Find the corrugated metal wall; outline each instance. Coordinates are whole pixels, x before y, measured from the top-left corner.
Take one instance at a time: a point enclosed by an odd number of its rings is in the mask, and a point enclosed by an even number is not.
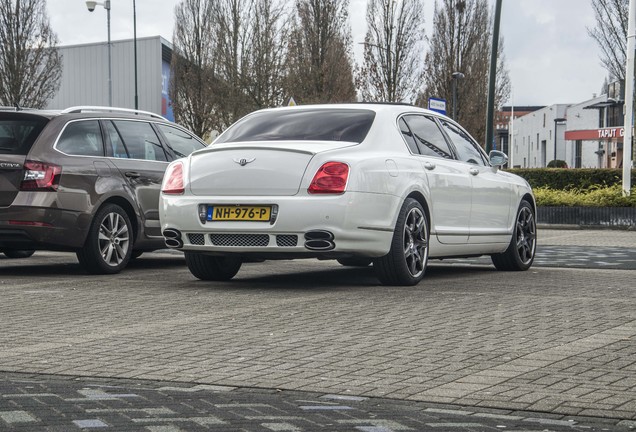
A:
[[[48,109],[63,109],[71,106],[86,105],[108,106],[108,54],[107,43],[102,43],[62,47],[58,48],[63,57],[63,74],[60,88],[56,96],[49,102]],[[158,36],[137,39],[138,93],[139,109],[161,114],[162,68],[162,38]],[[113,107],[134,108],[134,40],[112,41],[111,53],[112,57],[112,93]]]

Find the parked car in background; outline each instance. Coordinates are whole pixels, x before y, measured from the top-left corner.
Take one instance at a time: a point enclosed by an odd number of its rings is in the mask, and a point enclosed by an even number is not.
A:
[[[418,283],[424,275],[428,259],[490,255],[495,266],[501,270],[527,270],[533,262],[536,244],[535,201],[530,187],[524,179],[498,169],[508,161],[505,154],[494,150],[488,156],[462,127],[447,117],[411,105],[381,104],[351,104],[288,107],[262,110],[248,115],[231,126],[208,147],[170,164],[163,183],[159,209],[162,231],[168,246],[185,252],[186,262],[193,275],[203,280],[228,280],[235,276],[245,260],[309,258],[336,259],[343,265],[366,266],[372,263],[378,278],[385,285],[410,285]]]
[[[10,258],[28,257],[37,249],[75,252],[82,266],[90,273],[115,273],[121,271],[131,259],[144,252],[165,247],[159,224],[158,205],[161,184],[165,170],[170,162],[205,147],[205,143],[188,131],[158,115],[142,111],[99,107],[75,107],[60,111],[0,108],[0,251]]]

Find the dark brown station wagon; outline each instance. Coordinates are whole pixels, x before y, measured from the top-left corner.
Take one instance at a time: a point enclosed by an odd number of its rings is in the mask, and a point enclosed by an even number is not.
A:
[[[75,252],[81,265],[90,273],[117,273],[141,253],[165,247],[160,230],[158,207],[161,182],[168,163],[207,145],[189,131],[155,114],[127,109],[97,107],[74,107],[61,111],[0,108],[0,251],[10,258],[27,258],[36,250],[50,250]]]

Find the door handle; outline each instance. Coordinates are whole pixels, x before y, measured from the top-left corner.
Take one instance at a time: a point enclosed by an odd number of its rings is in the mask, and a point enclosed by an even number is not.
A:
[[[471,168],[470,170],[469,168],[469,173],[474,176],[478,175],[480,171],[478,170],[480,169],[475,168]]]
[[[125,176],[129,178],[138,178],[142,175],[138,172],[125,172]]]
[[[437,166],[433,163],[429,162],[425,162],[424,165],[425,169],[430,170],[434,170],[436,167]]]

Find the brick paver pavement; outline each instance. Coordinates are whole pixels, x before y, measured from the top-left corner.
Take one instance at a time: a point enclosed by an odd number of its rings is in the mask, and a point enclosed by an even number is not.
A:
[[[493,432],[503,430],[533,432],[580,432],[629,431],[636,426],[636,422],[594,418],[582,418],[504,410],[467,408],[429,403],[272,389],[242,388],[183,383],[144,381],[124,379],[107,379],[0,373],[0,430],[10,432],[70,432],[83,430],[164,432],[227,431],[259,432],[266,431],[297,432],[323,431],[382,432],[423,431],[458,432]]]
[[[491,267],[433,266],[420,286],[403,288],[378,286],[371,269],[343,268],[332,262],[306,261],[274,262],[246,265],[232,283],[207,283],[195,280],[176,256],[156,253],[117,276],[84,276],[71,255],[39,253],[30,261],[0,261],[0,367],[1,371],[178,381],[218,385],[295,390],[541,412],[636,420],[636,291],[634,271],[536,268],[520,273],[499,273]]]

